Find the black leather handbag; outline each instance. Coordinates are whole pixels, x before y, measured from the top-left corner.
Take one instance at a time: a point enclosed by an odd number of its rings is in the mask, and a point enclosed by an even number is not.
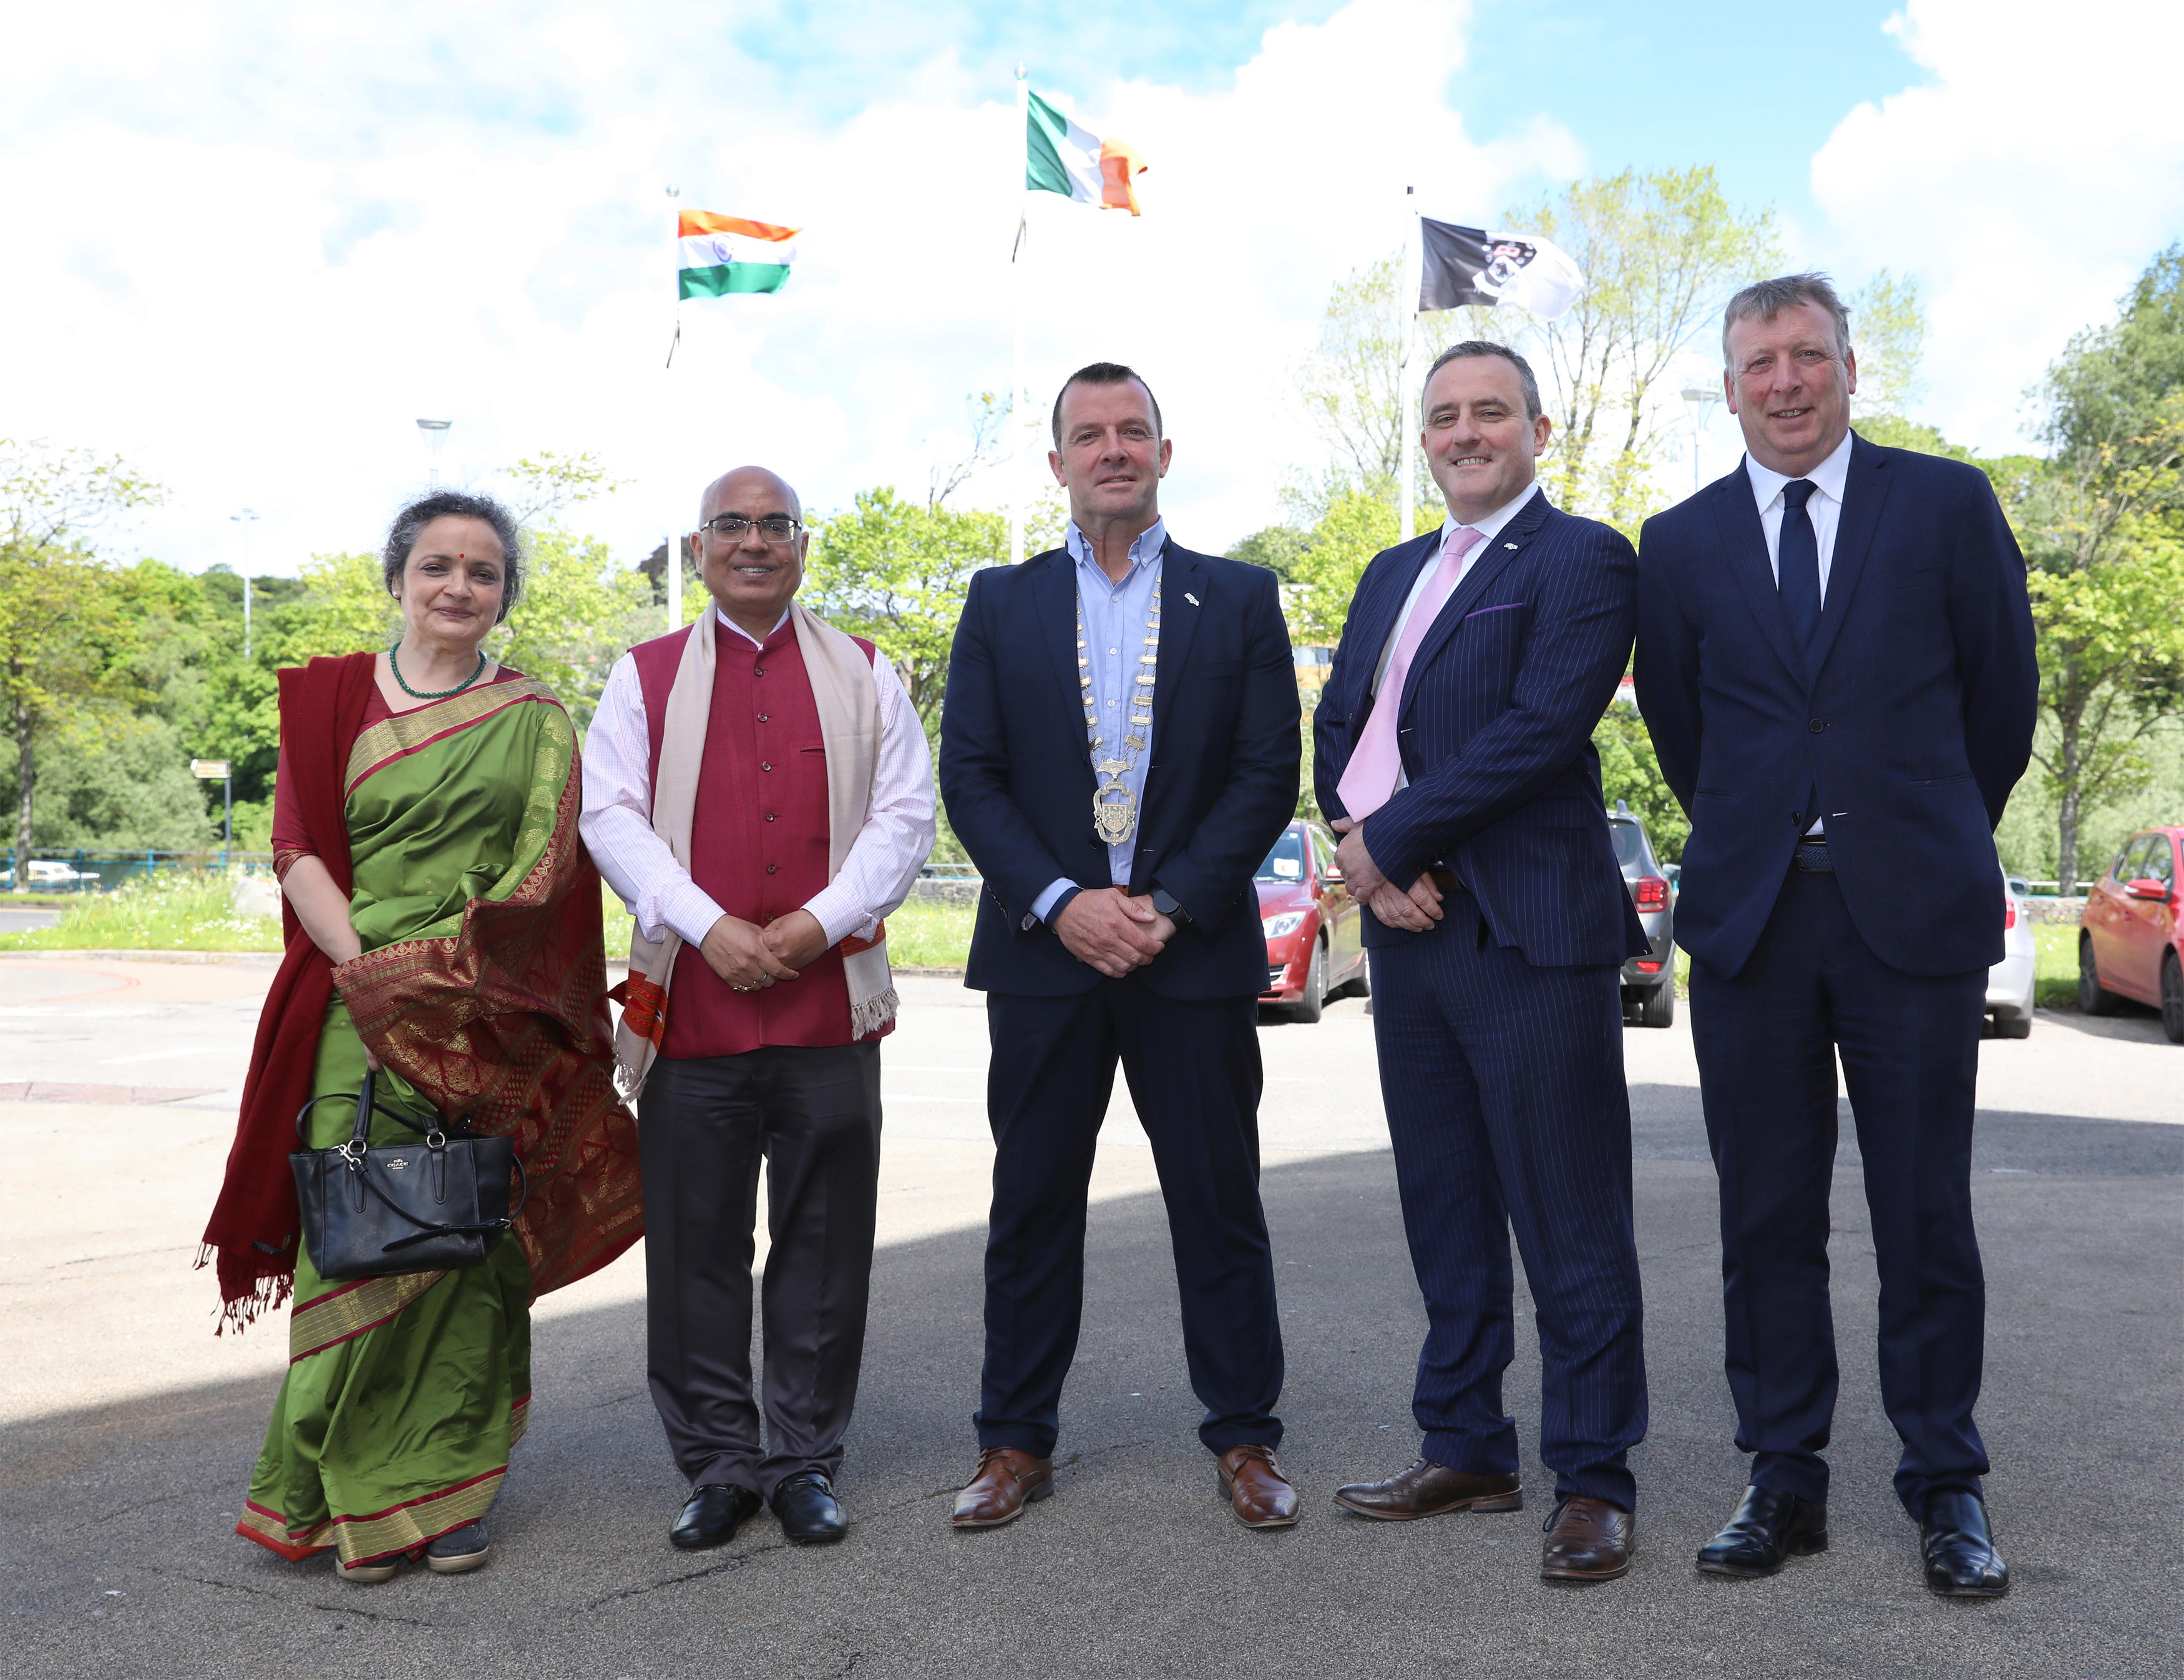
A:
[[[527,1199],[527,1181],[510,1138],[471,1134],[466,1118],[450,1128],[435,1111],[421,1122],[377,1102],[373,1073],[368,1070],[354,1099],[332,1093],[306,1104],[296,1120],[300,1140],[309,1112],[321,1101],[354,1100],[355,1117],[352,1135],[343,1144],[324,1149],[302,1149],[290,1154],[308,1253],[321,1277],[340,1280],[458,1268],[479,1264],[521,1210],[521,1200],[511,1210],[511,1177],[521,1177]],[[421,1143],[392,1146],[370,1143],[368,1136],[375,1111],[421,1134]]]

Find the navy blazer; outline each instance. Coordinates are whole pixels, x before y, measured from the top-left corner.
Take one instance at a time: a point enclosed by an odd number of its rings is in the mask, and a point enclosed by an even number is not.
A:
[[[1416,651],[1401,698],[1397,739],[1408,784],[1364,821],[1363,839],[1377,868],[1405,887],[1435,865],[1449,869],[1473,895],[1496,943],[1518,948],[1535,966],[1615,964],[1649,948],[1616,861],[1602,800],[1598,757],[1591,738],[1626,668],[1633,633],[1636,565],[1630,542],[1609,526],[1555,509],[1540,490],[1476,554]],[[1443,534],[1437,531],[1379,554],[1362,575],[1315,717],[1315,777],[1319,804],[1330,819],[1345,815],[1338,784],[1375,704],[1372,677],[1421,568],[1435,562]],[[1388,927],[1368,912],[1364,943],[1374,948],[1429,936]]]
[[[1908,975],[1946,976],[1990,966],[2003,955],[1998,865],[1992,833],[2031,754],[2038,682],[2024,560],[1986,476],[1970,465],[1854,440],[1810,677],[1791,643],[1749,478],[1743,465],[1643,526],[1635,670],[1638,697],[1665,779],[1691,818],[1676,915],[1677,941],[1726,978],[1742,970],[1785,882],[1798,835],[1816,814],[1824,819],[1834,871],[1854,926],[1881,961]]]
[[[1256,868],[1296,809],[1301,752],[1300,710],[1294,663],[1273,573],[1262,568],[1183,549],[1171,538],[1162,549],[1162,620],[1156,671],[1152,737],[1131,891],[1167,891],[1190,918],[1157,959],[1130,976],[1160,994],[1182,999],[1255,996],[1265,987],[1267,957],[1252,879]],[[1067,996],[1088,990],[1101,977],[1041,922],[1023,927],[1039,894],[1060,876],[1091,888],[1111,884],[1109,853],[1093,829],[1094,790],[1078,673],[1075,566],[1066,548],[975,575],[955,637],[941,730],[939,784],[952,827],[984,877],[967,974],[970,987],[1026,995]]]

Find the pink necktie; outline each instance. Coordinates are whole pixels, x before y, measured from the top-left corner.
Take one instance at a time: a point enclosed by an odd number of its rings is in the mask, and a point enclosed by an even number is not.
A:
[[[1374,708],[1337,788],[1346,814],[1354,821],[1362,821],[1393,796],[1401,766],[1396,732],[1402,695],[1412,659],[1442,608],[1460,581],[1468,554],[1485,539],[1483,531],[1461,526],[1445,543],[1435,573],[1416,600],[1379,687]]]

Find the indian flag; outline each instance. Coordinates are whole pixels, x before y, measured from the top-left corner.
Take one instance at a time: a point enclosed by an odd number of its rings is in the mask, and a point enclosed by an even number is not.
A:
[[[1134,216],[1140,214],[1132,180],[1148,167],[1134,148],[1117,138],[1096,136],[1028,89],[1027,188],[1048,191],[1103,208],[1127,209]]]
[[[704,212],[687,211],[679,214],[680,298],[716,297],[738,293],[770,293],[778,291],[787,281],[794,254],[795,229]]]

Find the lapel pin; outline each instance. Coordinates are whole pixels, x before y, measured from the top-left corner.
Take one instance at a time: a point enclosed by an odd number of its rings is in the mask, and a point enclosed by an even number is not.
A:
[[[1195,594],[1186,592],[1184,598],[1190,604],[1195,607],[1201,604]]]
[[[1507,542],[1504,545],[1506,550],[1516,550],[1519,545],[1513,542]]]

